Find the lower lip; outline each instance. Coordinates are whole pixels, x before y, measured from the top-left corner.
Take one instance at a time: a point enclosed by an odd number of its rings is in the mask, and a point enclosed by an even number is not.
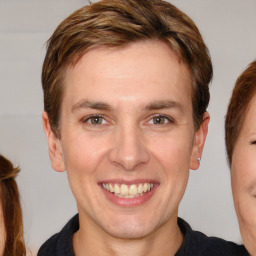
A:
[[[158,185],[155,184],[153,188],[148,192],[140,196],[133,198],[121,198],[110,192],[106,190],[100,185],[99,185],[102,190],[109,201],[110,201],[116,205],[122,207],[135,207],[140,206],[146,203],[153,195],[155,193],[158,186]]]

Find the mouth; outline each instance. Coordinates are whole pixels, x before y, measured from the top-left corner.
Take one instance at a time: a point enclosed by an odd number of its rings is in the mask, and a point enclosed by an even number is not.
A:
[[[154,189],[154,183],[144,183],[134,184],[126,185],[128,184],[110,183],[101,183],[102,188],[107,191],[119,198],[126,198],[130,199],[145,196],[143,195],[147,194]]]

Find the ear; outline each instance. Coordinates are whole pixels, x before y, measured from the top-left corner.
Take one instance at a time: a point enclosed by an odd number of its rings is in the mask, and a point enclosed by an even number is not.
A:
[[[65,167],[62,150],[60,139],[56,137],[56,136],[52,130],[49,120],[48,114],[44,111],[42,115],[43,125],[44,130],[47,138],[48,144],[49,158],[50,156],[51,164],[53,169],[58,172],[62,172],[65,171]]]
[[[208,125],[210,120],[210,116],[208,112],[205,112],[203,116],[203,120],[202,123],[197,131],[195,132],[194,143],[191,156],[190,165],[190,169],[195,170],[199,168],[200,164],[200,162],[198,162],[198,158],[200,158],[201,160],[202,154],[202,150],[203,152],[204,145],[208,131]]]

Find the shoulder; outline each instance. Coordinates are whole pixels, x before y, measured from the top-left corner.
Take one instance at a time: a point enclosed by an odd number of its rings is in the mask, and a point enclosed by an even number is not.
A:
[[[51,237],[41,246],[37,255],[38,256],[74,256],[72,241],[73,234],[79,229],[79,225],[78,214],[71,219],[69,221],[59,233],[57,233]]]
[[[189,225],[183,220],[179,218],[178,223],[181,230],[184,235],[184,240],[182,245],[180,249],[177,254],[177,256],[188,255],[193,256],[191,255],[204,256],[216,256],[214,255],[223,256],[231,255],[234,256],[246,256],[250,255],[245,250],[244,246],[235,244],[236,243],[231,242],[215,237],[209,237],[202,233],[198,231],[193,231]]]
[[[40,248],[37,255],[39,256],[43,256],[50,255],[48,256],[56,255],[56,245],[59,237],[59,233],[58,233],[54,235],[47,240]]]

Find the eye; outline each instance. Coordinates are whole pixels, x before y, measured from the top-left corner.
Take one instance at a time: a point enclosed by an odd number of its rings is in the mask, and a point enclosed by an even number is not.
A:
[[[92,125],[101,125],[106,123],[106,121],[103,116],[97,115],[92,115],[94,116],[90,116],[83,120],[84,123],[88,123]]]
[[[253,145],[256,145],[256,141],[254,140],[255,141],[251,141],[252,146]]]
[[[167,124],[169,123],[173,123],[173,120],[169,117],[162,115],[157,115],[153,117],[149,122],[150,124],[161,125]]]

